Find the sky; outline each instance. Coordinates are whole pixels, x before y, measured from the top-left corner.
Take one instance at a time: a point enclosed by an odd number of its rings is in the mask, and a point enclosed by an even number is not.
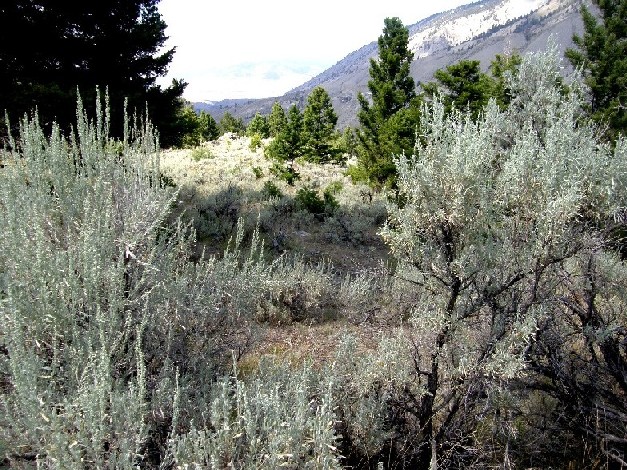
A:
[[[472,2],[474,0],[381,0],[370,2],[359,0],[318,0],[310,2],[290,0],[161,0],[158,7],[167,27],[165,33],[168,38],[165,48],[177,47],[166,77],[159,78],[157,84],[168,86],[174,77],[188,83],[183,97],[190,101],[216,101],[229,98],[263,98],[280,96],[332,66],[352,52],[377,39],[382,33],[385,17],[397,17],[408,26],[430,15]]]

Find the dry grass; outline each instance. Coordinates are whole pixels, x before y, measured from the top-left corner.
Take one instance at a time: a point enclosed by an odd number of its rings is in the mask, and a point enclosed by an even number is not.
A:
[[[302,178],[292,187],[270,173],[273,161],[265,158],[262,149],[251,150],[249,137],[234,138],[228,135],[195,149],[165,151],[160,158],[164,174],[172,178],[180,191],[178,213],[185,213],[190,219],[210,216],[214,228],[203,227],[199,222],[193,222],[196,229],[214,235],[200,237],[199,248],[207,254],[220,254],[237,218],[241,218],[250,233],[258,222],[269,258],[295,255],[313,266],[326,262],[339,282],[343,276],[377,271],[390,260],[389,251],[378,233],[387,213],[385,197],[381,194],[371,194],[367,186],[355,184],[345,175],[346,165],[318,165],[300,161],[295,165]],[[320,322],[263,322],[253,349],[240,359],[239,366],[242,374],[255,369],[261,357],[267,355],[297,363],[313,358],[316,363],[323,363],[333,356],[343,336],[348,333],[360,338],[359,344],[366,349],[375,349],[381,336],[388,327],[379,322],[352,321],[340,312]],[[334,215],[321,218],[298,208],[294,200],[298,190],[304,187],[315,189],[321,194],[331,183],[342,188],[335,196],[340,206]],[[280,199],[270,199],[264,193],[264,186],[270,181],[283,193]]]
[[[346,166],[334,165],[319,165],[301,162],[295,165],[302,178],[292,187],[269,173],[273,162],[265,158],[262,149],[250,150],[250,138],[225,135],[216,141],[206,143],[195,149],[167,151],[162,154],[161,161],[164,174],[170,176],[180,189],[178,210],[194,220],[201,244],[207,253],[218,254],[222,251],[238,219],[242,218],[249,233],[258,222],[269,254],[275,256],[286,252],[300,255],[313,262],[328,261],[341,273],[355,273],[367,269],[373,269],[389,259],[389,250],[377,232],[387,217],[385,196],[381,194],[370,195],[368,186],[353,183],[345,174]],[[299,208],[295,201],[298,190],[305,187],[318,191],[319,195],[331,184],[342,189],[335,195],[340,207],[333,216],[319,217]],[[271,182],[282,194],[282,198],[268,198],[263,186]]]

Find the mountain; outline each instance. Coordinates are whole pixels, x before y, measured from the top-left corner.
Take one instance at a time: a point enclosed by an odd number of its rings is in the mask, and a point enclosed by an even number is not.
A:
[[[591,7],[590,0],[482,0],[425,18],[409,26],[409,47],[414,54],[411,73],[417,84],[431,81],[435,71],[464,59],[479,60],[486,71],[496,54],[516,52],[523,54],[527,52],[546,49],[550,36],[562,52],[572,45],[572,35],[584,33],[579,10],[582,2]],[[269,114],[273,103],[277,101],[286,109],[294,103],[302,109],[311,90],[317,86],[323,86],[330,96],[338,116],[338,128],[357,125],[358,91],[367,94],[370,60],[378,55],[378,42],[373,41],[348,55],[336,64],[305,83],[291,90],[282,96],[262,99],[234,99],[208,103],[194,103],[194,109],[208,111],[217,121],[227,111],[247,122],[257,113]]]

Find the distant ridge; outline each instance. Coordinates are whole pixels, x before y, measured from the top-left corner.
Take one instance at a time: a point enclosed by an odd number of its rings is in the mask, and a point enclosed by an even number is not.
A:
[[[467,4],[451,10],[432,15],[408,26],[409,34],[409,46],[414,54],[411,73],[417,84],[431,81],[435,71],[464,59],[479,60],[484,71],[497,54],[516,52],[522,53],[545,49],[551,36],[561,51],[572,46],[572,36],[584,32],[579,10],[582,3],[591,6],[590,0],[484,0]],[[194,102],[194,109],[207,111],[218,121],[226,111],[248,122],[256,113],[269,114],[273,105],[277,100],[286,110],[293,104],[303,107],[310,92],[315,86],[322,86],[329,93],[338,116],[338,128],[357,125],[356,116],[360,106],[356,98],[358,92],[366,93],[369,74],[370,58],[377,58],[378,48],[376,40],[351,53],[331,67],[299,86],[279,97],[271,97],[260,99],[229,99],[216,102]]]

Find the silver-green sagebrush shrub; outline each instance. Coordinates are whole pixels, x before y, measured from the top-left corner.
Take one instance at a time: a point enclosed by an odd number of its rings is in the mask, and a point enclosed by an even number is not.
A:
[[[0,423],[0,450],[13,466],[32,462],[53,468],[128,468],[159,463],[165,451],[165,439],[179,428],[170,426],[175,415],[182,429],[202,412],[221,364],[229,363],[232,351],[239,355],[251,339],[251,319],[268,271],[259,258],[260,241],[254,233],[249,254],[241,252],[242,231],[221,258],[207,257],[196,263],[189,262],[194,236],[179,223],[165,224],[176,200],[176,192],[160,182],[158,142],[149,122],[125,123],[125,139],[116,142],[108,137],[108,116],[98,103],[96,121],[90,123],[79,102],[77,128],[67,140],[55,126],[47,139],[34,118],[22,120],[19,139],[10,140],[2,158],[6,166],[0,170],[0,310],[3,326],[0,332]]]
[[[291,365],[282,364],[269,360],[262,360],[258,369],[246,380],[238,378],[236,373],[219,381],[215,388],[204,425],[196,424],[187,433],[178,435],[169,441],[168,448],[172,461],[179,468],[206,469],[238,468],[245,469],[307,468],[316,469],[341,469],[336,445],[335,416],[333,409],[332,384],[319,373],[309,362],[292,369]]]
[[[0,361],[3,384],[0,406],[2,426],[0,446],[13,463],[34,460],[43,465],[58,468],[101,467],[128,467],[138,461],[148,436],[143,417],[147,410],[142,335],[150,315],[143,299],[151,295],[152,285],[142,281],[153,271],[157,231],[168,212],[174,194],[160,187],[158,144],[148,123],[138,123],[132,128],[127,124],[127,138],[118,143],[108,139],[108,116],[99,110],[96,122],[90,124],[79,103],[77,128],[68,141],[55,126],[49,139],[44,136],[36,117],[22,120],[19,140],[11,140],[6,151],[8,163],[0,176],[0,269],[6,282],[0,295],[0,314],[3,324],[0,341],[5,352]]]
[[[416,449],[415,461],[422,466],[434,461],[444,466],[468,466],[494,451],[494,459],[509,460],[505,443],[499,451],[482,449],[474,433],[485,414],[495,412],[486,398],[518,379],[533,377],[529,354],[548,320],[556,315],[558,302],[568,288],[567,278],[582,275],[575,260],[593,258],[602,252],[604,240],[603,224],[626,205],[627,162],[622,142],[614,152],[595,138],[595,131],[581,119],[580,80],[576,75],[567,90],[559,81],[559,61],[554,49],[525,57],[518,75],[510,80],[514,98],[509,110],[502,112],[493,101],[476,122],[460,112],[446,118],[443,105],[437,101],[423,113],[422,136],[414,156],[396,158],[402,206],[390,206],[390,218],[382,233],[400,263],[398,275],[416,294],[412,324],[416,340],[413,349],[417,378],[425,393],[407,398],[407,408],[418,422],[420,445]]]

